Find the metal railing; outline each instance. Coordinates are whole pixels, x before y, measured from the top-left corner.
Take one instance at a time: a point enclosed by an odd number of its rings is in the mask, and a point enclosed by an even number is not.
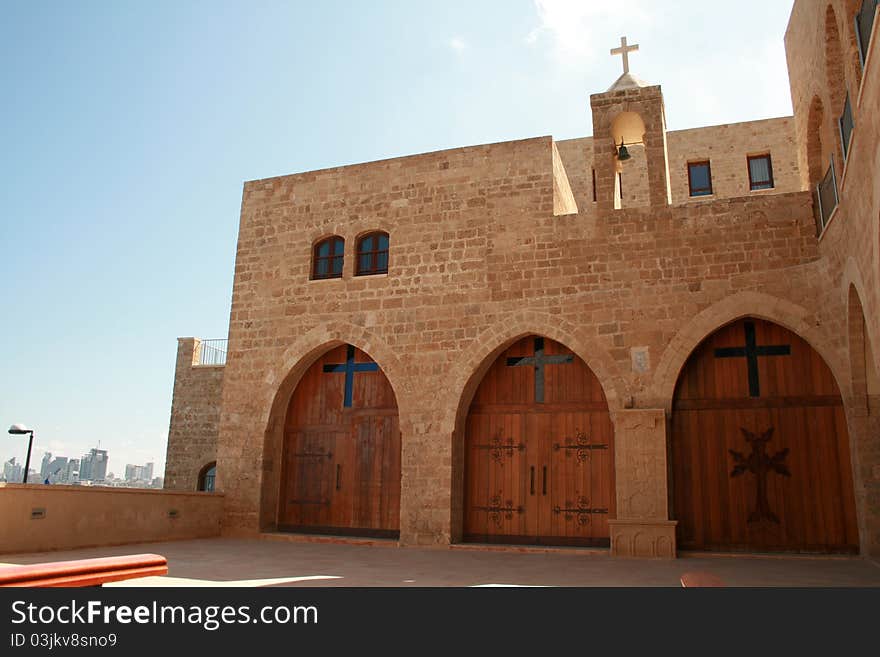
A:
[[[209,340],[201,340],[199,351],[198,365],[225,365],[227,354],[227,339],[211,339]]]
[[[859,53],[862,67],[864,67],[866,62],[874,22],[880,0],[863,0],[861,7],[855,18]]]
[[[825,176],[816,189],[819,207],[818,227],[818,233],[821,234],[831,217],[838,204],[838,196],[836,176],[833,159]]]

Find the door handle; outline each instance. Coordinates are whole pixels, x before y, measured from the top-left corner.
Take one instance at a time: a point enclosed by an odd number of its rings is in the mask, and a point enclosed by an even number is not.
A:
[[[547,494],[547,466],[543,466],[542,473],[542,493],[545,497]]]
[[[336,481],[335,488],[337,491],[341,490],[341,465],[337,463],[336,470]]]
[[[535,494],[535,467],[531,465],[530,470],[530,494],[533,495]]]

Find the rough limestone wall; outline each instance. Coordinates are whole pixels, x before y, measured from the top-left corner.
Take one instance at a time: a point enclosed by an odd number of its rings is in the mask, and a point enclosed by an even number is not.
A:
[[[818,248],[822,258],[821,278],[813,282],[823,303],[847,307],[851,288],[855,289],[864,317],[864,340],[857,340],[847,325],[847,313],[826,319],[833,338],[832,348],[846,363],[857,362],[856,344],[866,342],[875,370],[880,371],[880,199],[880,116],[875,108],[880,107],[880,50],[876,24],[867,68],[861,72],[855,41],[854,15],[860,3],[852,0],[797,0],[785,35],[800,160],[805,167],[808,159],[807,144],[811,131],[820,130],[824,136],[821,162],[826,163],[833,155],[837,169],[840,201],[837,211],[819,239]],[[854,476],[864,551],[880,556],[880,407],[876,395],[867,390],[865,378],[847,369],[839,382],[848,396],[848,418],[852,445]],[[848,159],[843,166],[837,119],[845,90],[850,93],[855,125]],[[810,125],[810,107],[817,99],[824,109],[823,125]],[[831,45],[835,35],[840,47],[837,52]],[[836,24],[827,20],[834,16]]]
[[[164,485],[165,489],[191,491],[197,490],[199,473],[206,464],[216,460],[222,382],[225,366],[198,366],[200,342],[197,338],[179,338],[169,432]]]

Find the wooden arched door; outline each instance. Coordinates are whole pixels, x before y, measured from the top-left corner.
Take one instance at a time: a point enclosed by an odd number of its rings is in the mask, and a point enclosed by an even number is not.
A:
[[[672,425],[673,508],[678,524],[678,544],[681,549],[737,551],[780,551],[832,553],[857,553],[859,544],[846,420],[841,395],[829,367],[807,342],[777,324],[757,319],[742,319],[720,329],[697,347],[681,372],[675,392]]]
[[[580,358],[558,342],[535,336],[519,340],[496,360],[477,389],[466,422],[464,540],[474,542],[600,546],[610,545],[609,518],[614,518],[615,506],[613,475],[613,431],[605,395],[595,375]]]
[[[286,417],[282,487],[279,503],[279,530],[389,537],[399,536],[400,468],[401,447],[396,398],[388,380],[377,364],[364,352],[350,345],[343,345],[328,352],[310,367],[299,383],[291,399]]]

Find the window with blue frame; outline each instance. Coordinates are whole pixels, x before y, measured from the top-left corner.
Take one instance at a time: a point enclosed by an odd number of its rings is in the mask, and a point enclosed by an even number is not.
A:
[[[388,273],[389,246],[389,235],[384,232],[374,232],[360,237],[357,248],[357,267],[356,276]]]
[[[314,248],[313,265],[313,270],[312,275],[313,279],[321,279],[340,278],[342,275],[344,255],[344,238],[337,236],[332,236],[317,243]]]
[[[713,195],[711,171],[710,161],[704,161],[702,162],[694,162],[688,164],[688,172],[690,196],[695,197]]]
[[[750,186],[750,190],[754,191],[774,188],[774,184],[771,155],[767,154],[758,156],[748,156],[748,163]]]

